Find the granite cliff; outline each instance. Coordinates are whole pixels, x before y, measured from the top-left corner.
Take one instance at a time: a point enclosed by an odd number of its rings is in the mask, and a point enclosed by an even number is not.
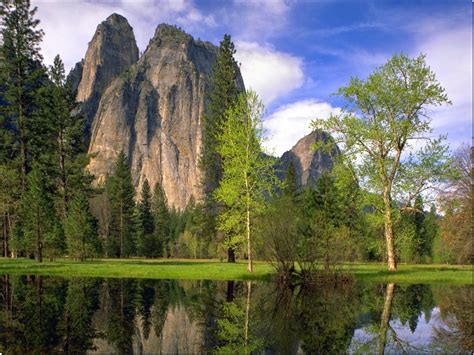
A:
[[[79,104],[75,114],[80,114],[86,116],[86,127],[88,137],[90,133],[90,128],[103,93],[111,82],[138,60],[139,53],[132,28],[125,17],[117,14],[112,14],[106,20],[99,24],[93,37],[89,45],[84,59],[75,66],[68,78],[71,84],[73,90],[76,94],[76,100]]]
[[[158,26],[144,53],[140,57],[132,28],[124,17],[114,13],[99,25],[83,60],[76,65],[67,78],[76,94],[78,106],[74,113],[85,115],[87,119],[86,135],[90,138],[89,151],[92,157],[88,168],[98,183],[103,182],[112,169],[118,155],[122,150],[128,157],[135,186],[139,192],[146,178],[152,187],[158,182],[162,185],[169,205],[179,209],[184,208],[191,198],[199,200],[203,197],[202,174],[199,164],[202,144],[202,122],[206,109],[206,91],[210,81],[211,69],[217,54],[217,47],[210,43],[196,40],[175,26],[163,24]],[[291,151],[284,154],[280,161],[281,168],[285,170],[290,159],[294,162],[300,185],[311,184],[322,172],[332,166],[331,156],[320,152],[313,153],[309,147],[317,139],[326,139],[325,133],[313,133],[299,141]],[[239,85],[241,90],[246,90],[239,71]]]

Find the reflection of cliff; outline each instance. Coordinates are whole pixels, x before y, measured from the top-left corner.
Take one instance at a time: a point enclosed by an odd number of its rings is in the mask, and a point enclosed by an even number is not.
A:
[[[133,353],[156,353],[167,354],[198,353],[202,350],[201,346],[203,342],[203,332],[197,322],[191,320],[187,314],[184,306],[169,306],[163,326],[162,332],[158,335],[152,330],[146,339],[143,333],[143,320],[141,316],[137,315],[134,320],[135,326],[135,333],[133,337]],[[113,353],[117,351],[114,346],[103,339],[95,339],[94,344],[98,353]],[[105,328],[105,324],[99,324],[103,318],[99,316],[94,319],[96,323],[95,326],[99,328]]]
[[[148,340],[142,340],[143,342],[142,350],[146,353],[152,352],[167,353],[171,353],[175,354],[180,353],[199,353],[201,350],[201,345],[203,341],[203,333],[197,322],[190,320],[183,305],[174,307],[170,306],[166,314],[166,319],[161,334],[158,338],[155,333],[152,331]]]

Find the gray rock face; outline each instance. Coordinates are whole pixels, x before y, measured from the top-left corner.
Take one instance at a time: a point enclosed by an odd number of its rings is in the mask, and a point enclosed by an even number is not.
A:
[[[82,59],[80,62],[78,62],[70,72],[67,77],[67,82],[70,86],[73,94],[76,96],[78,88],[82,78],[83,66],[84,63]]]
[[[145,179],[153,186],[158,182],[163,186],[169,205],[180,209],[185,207],[191,197],[197,200],[203,198],[202,174],[199,168],[199,158],[201,154],[202,119],[205,111],[205,93],[211,71],[211,67],[216,58],[217,48],[210,43],[198,41],[175,27],[167,25],[160,25],[140,60],[112,82],[103,94],[93,121],[89,153],[94,154],[89,166],[89,170],[99,182],[104,180],[107,174],[111,172],[116,157],[122,149],[128,157],[136,187],[139,192]]]
[[[284,153],[280,159],[277,170],[281,179],[284,179],[289,162],[292,161],[296,170],[297,182],[300,186],[312,186],[315,182],[325,171],[329,171],[333,166],[335,157],[340,153],[336,144],[330,153],[321,150],[313,151],[311,146],[318,141],[322,141],[326,143],[333,139],[328,133],[320,131],[313,131],[312,133],[302,138],[293,146],[291,150]]]
[[[106,20],[99,24],[89,46],[81,66],[77,71],[80,71],[81,79],[77,86],[76,102],[80,103],[78,113],[86,116],[87,130],[89,130],[91,122],[95,114],[102,95],[105,90],[113,80],[138,60],[139,53],[132,27],[123,16],[116,14],[112,14]]]

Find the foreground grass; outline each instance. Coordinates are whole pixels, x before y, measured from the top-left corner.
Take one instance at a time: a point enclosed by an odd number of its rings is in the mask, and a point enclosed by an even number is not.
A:
[[[247,263],[243,260],[234,264],[208,259],[203,260],[177,259],[155,259],[151,260],[143,259],[102,259],[84,262],[77,262],[66,260],[38,263],[33,260],[0,258],[0,274],[30,274],[53,275],[68,277],[84,276],[89,277],[117,277],[138,278],[183,279],[196,280],[200,279],[221,280],[270,280],[274,271],[270,264],[263,262],[254,263],[255,272],[251,273],[246,272]],[[473,270],[471,265],[443,265],[439,264],[425,265],[399,265],[397,272],[393,273],[386,272],[386,266],[379,263],[359,263],[346,266],[346,270],[351,271],[357,279],[367,281],[405,283],[439,283],[462,284],[473,284]]]

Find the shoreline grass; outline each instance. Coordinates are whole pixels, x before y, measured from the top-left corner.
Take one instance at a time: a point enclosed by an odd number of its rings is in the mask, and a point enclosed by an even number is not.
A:
[[[0,258],[0,274],[34,274],[67,277],[147,278],[161,279],[214,280],[270,280],[274,272],[272,266],[265,262],[254,262],[255,271],[251,273],[246,271],[247,263],[243,260],[234,264],[211,259],[100,259],[83,262],[76,262],[63,259],[52,262],[46,261],[42,263],[27,259],[18,259]],[[378,282],[411,283],[444,283],[464,285],[473,284],[473,265],[415,264],[401,264],[395,273],[388,272],[385,265],[378,263],[355,263],[347,265],[344,269],[352,272],[356,279],[366,281]]]

